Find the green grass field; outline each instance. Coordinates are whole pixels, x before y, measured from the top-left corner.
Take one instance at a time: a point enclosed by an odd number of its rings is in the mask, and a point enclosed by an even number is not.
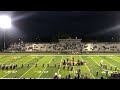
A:
[[[104,78],[109,78],[111,71],[112,73],[115,69],[115,66],[119,67],[118,68],[117,72],[118,71],[120,70],[120,55],[116,54],[110,55],[40,55],[36,54],[30,55],[21,54],[11,55],[2,54],[1,56],[0,54],[0,64],[4,64],[8,65],[12,64],[16,64],[19,66],[15,69],[13,70],[7,69],[9,70],[2,70],[0,67],[0,78],[3,79],[7,78],[10,79],[15,78],[13,77],[19,78],[23,78],[30,79],[28,78],[43,79],[52,79],[55,73],[61,74],[62,78],[65,78],[68,73],[72,74],[71,75],[71,78],[73,78],[77,75],[76,72],[79,67],[81,69],[81,73],[88,76],[89,78],[94,79],[99,79],[102,75]],[[63,71],[63,65],[60,63],[64,60],[68,59],[72,59],[74,57],[77,62],[78,59],[88,62],[85,65],[81,66],[74,66],[73,71],[68,70],[67,67]],[[99,66],[101,61],[102,60],[103,60],[103,64],[107,64],[109,73],[110,74],[106,77],[106,76],[104,72],[105,70]],[[54,68],[54,64],[60,64],[60,69],[56,68]],[[100,71],[98,76],[96,76],[96,70]],[[114,66],[112,70],[110,70],[110,65]],[[28,62],[30,65],[30,67],[27,67]],[[35,65],[37,62],[38,66],[36,68]],[[21,64],[24,64],[24,66],[22,69]],[[90,73],[90,69],[92,69],[92,73]],[[49,62],[49,67],[47,67],[47,65]],[[45,64],[45,65],[43,68],[42,65]]]

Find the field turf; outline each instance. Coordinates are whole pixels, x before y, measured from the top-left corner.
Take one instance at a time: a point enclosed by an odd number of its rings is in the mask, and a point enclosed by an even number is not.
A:
[[[107,79],[108,78],[109,78],[111,71],[112,73],[115,69],[115,66],[119,67],[118,68],[117,72],[118,71],[120,70],[120,55],[116,54],[118,55],[112,54],[114,55],[40,55],[36,54],[30,55],[21,54],[11,55],[2,54],[1,56],[0,54],[0,64],[10,65],[11,64],[16,64],[19,66],[16,69],[12,70],[10,70],[10,68],[7,70],[2,70],[0,67],[0,78],[3,79],[7,79],[5,78],[11,79],[16,77],[17,78],[22,79],[20,78],[31,79],[29,78],[38,79],[52,79],[55,73],[61,74],[62,78],[65,78],[68,73],[72,74],[71,75],[71,79],[75,77],[77,75],[76,72],[79,67],[81,70],[81,74],[85,74],[83,75],[87,76],[92,79],[98,79],[102,76]],[[68,58],[70,61],[74,56],[75,60],[75,61],[80,60],[87,62],[85,65],[81,66],[74,66],[73,71],[68,70],[67,67],[63,71],[63,66],[61,62],[62,62]],[[100,65],[101,60],[103,60],[103,64],[107,64],[109,73],[109,74],[106,78],[105,69],[101,68]],[[59,70],[57,66],[55,69],[54,65],[56,64],[60,64],[60,68]],[[99,74],[100,75],[96,76],[96,70],[98,70]],[[110,70],[110,65],[114,66],[112,70]],[[21,65],[24,64],[23,68],[22,69]],[[27,67],[28,63],[31,66]],[[49,68],[47,65],[49,62]],[[35,67],[35,64],[37,64],[37,67]],[[43,68],[42,65],[45,64],[45,65]],[[89,71],[92,70],[92,73]]]

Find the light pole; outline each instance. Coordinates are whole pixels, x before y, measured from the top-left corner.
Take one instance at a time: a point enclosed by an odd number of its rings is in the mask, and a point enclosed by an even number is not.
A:
[[[9,16],[5,15],[0,15],[0,28],[2,28],[4,30],[4,51],[6,47],[5,46],[6,46],[5,43],[5,33],[6,29],[7,29],[11,28],[12,24],[11,26],[11,18]]]
[[[4,30],[4,51],[5,49],[5,28]]]

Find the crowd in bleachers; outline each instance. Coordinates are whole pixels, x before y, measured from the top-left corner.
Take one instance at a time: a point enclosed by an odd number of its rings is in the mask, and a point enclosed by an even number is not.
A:
[[[15,43],[17,42],[13,43],[7,48],[7,52],[25,52],[25,44],[23,42]]]
[[[53,44],[47,43],[25,43],[21,42],[23,43],[19,42],[21,43],[14,43],[12,44],[8,47],[7,51],[12,52],[12,51],[17,52],[75,52],[79,53],[86,52],[120,52],[120,43],[116,43],[112,42],[113,43],[108,42],[104,43],[106,42],[100,43],[90,43],[74,42],[65,42],[51,43]]]
[[[119,52],[120,50],[120,43],[85,43],[87,44],[84,43],[82,48],[83,50],[81,51],[88,52],[86,51],[93,52]]]
[[[59,44],[55,44],[48,46],[49,51],[62,51],[60,52],[64,51],[62,52],[67,51],[80,51],[80,47],[81,47],[79,43],[57,43]]]

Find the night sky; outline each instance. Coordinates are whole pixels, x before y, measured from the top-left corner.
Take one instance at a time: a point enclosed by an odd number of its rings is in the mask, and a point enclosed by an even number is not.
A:
[[[6,43],[8,44],[19,40],[20,39],[26,42],[35,42],[44,41],[46,42],[51,40],[57,38],[59,33],[63,34],[63,33],[74,38],[77,36],[78,38],[82,38],[84,42],[85,41],[95,40],[104,42],[105,41],[120,41],[120,26],[119,28],[120,20],[120,12],[118,11],[7,11],[5,12],[1,11],[0,14],[5,14],[10,15],[13,20],[12,25],[13,23],[13,27],[9,30],[6,31]],[[3,42],[3,31],[4,30],[0,29],[0,44],[2,48]],[[36,40],[36,37],[40,37],[38,38]]]

